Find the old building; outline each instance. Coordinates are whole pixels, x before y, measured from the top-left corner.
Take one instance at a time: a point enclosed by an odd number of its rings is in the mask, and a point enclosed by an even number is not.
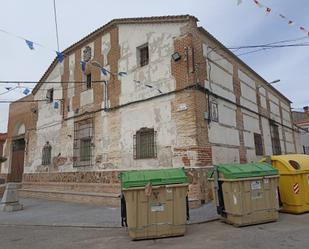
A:
[[[118,173],[124,170],[148,169],[170,167],[185,167],[191,179],[190,192],[190,200],[199,202],[208,200],[209,192],[205,175],[212,164],[255,161],[265,155],[288,153],[293,153],[301,149],[295,137],[291,116],[290,101],[268,83],[252,69],[232,53],[202,27],[198,27],[196,18],[188,15],[141,18],[115,19],[64,50],[65,59],[61,64],[55,59],[32,92],[33,100],[36,106],[31,113],[32,122],[20,132],[14,118],[15,114],[11,107],[10,114],[9,137],[19,137],[21,132],[26,142],[22,194],[26,195],[68,200],[115,204],[119,191]],[[8,173],[12,172],[12,162],[8,162],[2,169]]]
[[[7,134],[5,133],[0,133],[0,156],[3,156],[3,147],[7,137]]]
[[[35,102],[33,102],[33,95],[30,95],[10,104],[9,113],[9,117],[7,137],[6,143],[5,143],[3,148],[3,152],[7,160],[4,164],[3,162],[0,172],[0,178],[4,179],[8,181],[20,182],[23,176],[24,168],[29,162],[29,150],[28,145],[31,136],[32,139],[35,135],[35,127],[37,119],[37,106]]]
[[[306,106],[302,109],[304,109],[304,112],[296,112],[294,111],[292,112],[295,124],[299,127],[301,144],[303,151],[304,154],[309,154],[309,107],[307,106]]]

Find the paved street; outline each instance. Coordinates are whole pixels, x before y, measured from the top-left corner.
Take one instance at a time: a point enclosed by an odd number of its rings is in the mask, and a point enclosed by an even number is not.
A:
[[[69,226],[105,227],[121,227],[120,220],[120,208],[114,208],[95,205],[70,203],[55,201],[50,201],[38,199],[21,199],[20,201],[24,206],[24,210],[12,213],[0,212],[0,225],[8,224],[9,225],[46,225]],[[209,203],[197,209],[190,209],[190,223],[198,223],[217,218],[216,210],[212,203]]]
[[[91,228],[69,227],[42,226],[0,225],[0,248],[9,249],[77,249],[97,249],[101,248],[122,249],[150,248],[154,249],[158,248],[200,249],[256,249],[260,248],[267,249],[286,249],[290,248],[299,249],[304,249],[309,247],[309,239],[308,235],[309,227],[309,214],[299,215],[295,215],[281,214],[279,222],[241,228],[236,228],[218,221],[201,224],[189,225],[187,233],[184,237],[169,238],[157,240],[131,241],[123,228]]]

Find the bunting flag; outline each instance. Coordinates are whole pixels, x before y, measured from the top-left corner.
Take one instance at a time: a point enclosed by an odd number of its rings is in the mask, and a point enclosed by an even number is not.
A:
[[[33,47],[34,43],[32,41],[26,40],[25,41],[30,50],[34,50],[34,45]]]
[[[108,70],[106,70],[106,69],[102,67],[101,69],[100,67],[102,74],[106,76],[108,74]]]
[[[280,13],[274,13],[274,11],[269,7],[264,5],[258,0],[252,0],[255,5],[260,8],[263,8],[265,11],[266,15],[270,14],[271,13],[277,14],[281,19],[288,20],[288,25],[292,25],[291,26],[295,24],[295,22],[289,19],[284,15]],[[307,29],[303,26],[299,26],[298,29],[301,31],[306,32],[306,33],[309,37],[309,30]],[[243,0],[237,0],[237,5],[238,7],[241,3],[242,5]]]
[[[82,61],[80,61],[82,72],[85,73],[86,69],[86,62]]]
[[[27,88],[25,88],[23,92],[23,94],[28,95],[30,92],[31,91]]]
[[[58,61],[60,62],[58,63],[62,63],[64,59],[64,55],[61,53],[62,52],[56,51]]]
[[[267,7],[266,10],[266,14],[270,13],[271,12],[271,8]]]
[[[6,90],[9,91],[13,88],[11,87],[5,87]]]
[[[257,6],[257,7],[262,8],[264,7],[259,1],[255,0],[254,1]]]

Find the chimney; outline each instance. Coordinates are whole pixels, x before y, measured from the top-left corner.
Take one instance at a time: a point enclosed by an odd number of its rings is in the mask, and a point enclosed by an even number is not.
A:
[[[305,106],[304,108],[303,106],[303,109],[305,113],[309,113],[309,106]]]

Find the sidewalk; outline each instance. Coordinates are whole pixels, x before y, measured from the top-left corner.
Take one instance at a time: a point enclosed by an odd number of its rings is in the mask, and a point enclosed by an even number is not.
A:
[[[121,227],[120,220],[120,208],[115,208],[100,206],[52,201],[37,199],[30,199],[21,199],[20,203],[24,205],[24,210],[10,213],[6,212],[0,212],[0,225],[20,225],[63,226],[90,227]],[[215,219],[217,218],[216,210],[212,203],[209,203],[197,209],[190,209],[190,219],[189,224],[199,223]]]

